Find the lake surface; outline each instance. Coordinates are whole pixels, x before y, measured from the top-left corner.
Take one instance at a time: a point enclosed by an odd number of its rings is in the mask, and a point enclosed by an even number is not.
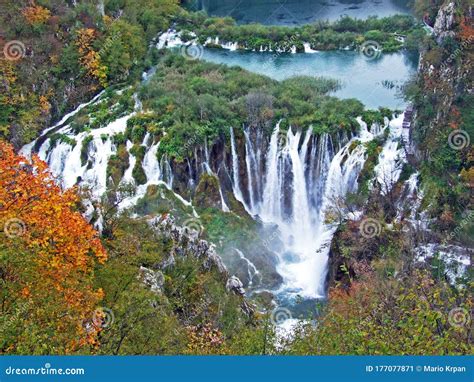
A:
[[[357,18],[366,18],[372,15],[383,17],[398,14],[407,14],[411,13],[406,0],[196,0],[193,8],[207,11],[210,15],[219,16],[231,16],[239,23],[252,23],[256,22],[269,25],[284,25],[291,26],[311,23],[318,20],[337,20],[342,14]]]
[[[388,107],[394,109],[403,109],[406,103],[398,97],[399,89],[416,71],[418,63],[418,54],[401,53],[383,54],[378,58],[371,59],[358,52],[348,51],[339,51],[319,52],[311,54],[286,54],[251,52],[230,51],[217,49],[204,49],[203,59],[216,63],[239,66],[247,70],[265,75],[280,81],[296,75],[321,76],[336,79],[340,81],[342,88],[332,94],[341,98],[357,98],[369,108]]]

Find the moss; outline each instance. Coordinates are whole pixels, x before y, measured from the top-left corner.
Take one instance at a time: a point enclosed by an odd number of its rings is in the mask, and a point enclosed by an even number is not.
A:
[[[117,148],[117,154],[111,156],[108,163],[107,172],[107,179],[111,179],[115,185],[118,185],[123,177],[125,172],[129,166],[129,154],[125,146],[122,145]]]
[[[52,147],[59,143],[57,142],[65,143],[73,147],[77,144],[76,140],[75,139],[70,137],[65,134],[59,133],[55,133],[50,136],[51,146]]]
[[[220,186],[219,183],[219,179],[215,175],[203,174],[201,177],[195,192],[194,200],[193,201],[196,206],[200,208],[221,208],[221,199],[219,191]]]
[[[171,214],[178,223],[186,221],[188,219],[193,217],[193,208],[184,204],[178,199],[172,191],[168,189],[165,185],[161,184],[162,185],[150,185],[144,197],[138,201],[134,210],[138,214],[143,216],[148,215],[154,215]]]
[[[359,187],[359,193],[366,197],[368,196],[370,187],[370,183],[375,175],[374,170],[378,162],[379,155],[382,150],[384,139],[376,139],[369,142],[365,143],[366,147],[367,158],[361,171],[359,175],[358,181]]]
[[[90,143],[93,141],[93,136],[91,135],[87,135],[82,142],[81,153],[81,164],[83,167],[86,163],[87,165],[88,155],[88,151]]]

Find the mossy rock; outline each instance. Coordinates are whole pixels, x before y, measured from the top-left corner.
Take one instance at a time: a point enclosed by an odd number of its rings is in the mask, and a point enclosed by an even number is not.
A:
[[[195,206],[201,208],[214,208],[219,209],[222,207],[220,194],[219,191],[219,179],[215,175],[203,174],[201,177],[198,185],[195,192],[194,201]]]
[[[178,199],[172,191],[167,188],[163,183],[159,185],[150,185],[144,197],[137,202],[135,209],[136,213],[143,216],[148,215],[157,215],[170,214],[175,218],[177,222],[182,222],[192,217],[193,215],[193,211],[192,207],[185,205],[182,201]]]
[[[123,177],[126,171],[129,166],[129,153],[124,145],[119,146],[115,155],[111,156],[108,163],[107,172],[107,179],[111,178],[114,184],[118,185]]]

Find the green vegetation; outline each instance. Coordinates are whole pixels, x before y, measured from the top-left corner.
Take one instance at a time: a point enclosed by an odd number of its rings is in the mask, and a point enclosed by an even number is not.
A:
[[[13,61],[4,58],[0,58],[0,136],[12,142],[18,147],[35,139],[39,132],[68,111],[86,99],[90,98],[102,88],[119,83],[132,83],[139,79],[144,69],[149,68],[151,56],[147,56],[148,45],[153,37],[170,26],[170,18],[180,9],[176,0],[105,0],[105,14],[101,14],[96,2],[67,2],[63,0],[39,0],[35,2],[8,0],[3,2],[0,14],[3,42],[18,40],[23,44],[19,60]],[[110,105],[102,104],[98,108],[95,122],[87,120],[74,126],[79,129],[90,123],[94,129],[130,107],[122,103],[111,113],[107,110]]]
[[[244,124],[261,128],[270,133],[277,121],[283,119],[282,128],[293,127],[306,128],[313,124],[316,133],[334,133],[342,129],[355,132],[359,127],[356,117],[364,114],[364,106],[356,99],[340,100],[326,94],[339,86],[336,81],[320,78],[296,77],[280,82],[237,68],[203,62],[192,62],[178,55],[162,52],[156,75],[140,89],[140,98],[147,113],[146,123],[152,124],[155,134],[160,129],[167,134],[161,139],[159,155],[167,154],[171,158],[181,161],[192,154],[194,147],[203,145],[207,141],[210,147],[219,136],[228,136],[230,126],[237,128]],[[387,109],[366,114],[374,121],[383,121],[383,117],[390,114]]]
[[[331,294],[329,304],[325,309],[316,328],[309,325],[302,325],[296,332],[295,338],[286,344],[284,353],[290,354],[307,355],[319,354],[324,355],[346,354],[363,355],[428,355],[451,354],[469,354],[473,350],[468,327],[457,327],[448,322],[448,317],[452,307],[458,304],[467,314],[472,306],[465,303],[466,294],[456,295],[446,283],[435,283],[428,273],[416,271],[408,274],[400,280],[385,273],[389,268],[386,262],[380,262],[377,269],[372,273],[365,275],[365,279],[353,284],[348,291],[336,290]]]
[[[411,49],[417,49],[417,45],[412,41],[420,41],[424,34],[418,22],[412,16],[398,15],[384,18],[370,17],[366,20],[354,19],[345,15],[332,24],[326,21],[320,21],[313,24],[295,27],[267,26],[257,24],[239,25],[230,17],[222,18],[208,17],[203,13],[181,13],[178,17],[178,30],[182,31],[183,40],[191,39],[190,32],[196,33],[202,45],[210,38],[213,42],[217,36],[221,42],[236,42],[241,49],[256,50],[264,49],[281,50],[289,52],[292,46],[295,46],[298,52],[304,51],[303,43],[309,43],[312,49],[319,50],[329,50],[350,48],[355,49],[361,46],[365,41],[372,41],[378,43],[384,52],[398,51],[405,45],[398,40],[396,36],[404,36],[412,42],[406,46]],[[214,46],[211,42],[210,47]]]
[[[468,5],[460,1],[454,35],[448,36],[439,44],[433,39],[425,46],[424,57],[425,69],[431,66],[430,73],[426,69],[405,86],[405,96],[414,104],[417,111],[417,119],[413,131],[414,139],[418,147],[420,155],[419,165],[422,183],[425,190],[423,205],[432,217],[437,218],[433,227],[441,233],[452,230],[456,227],[461,226],[456,239],[465,244],[472,246],[473,224],[464,217],[473,209],[472,203],[473,173],[472,164],[473,152],[472,139],[474,135],[474,96],[468,92],[473,86],[472,76],[464,77],[455,73],[468,73],[472,69],[470,63],[474,56],[474,51],[470,42],[474,35],[472,20],[466,16]],[[427,3],[422,0],[420,6]]]

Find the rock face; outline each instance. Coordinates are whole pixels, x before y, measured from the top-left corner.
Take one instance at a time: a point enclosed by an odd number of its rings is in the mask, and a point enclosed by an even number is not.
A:
[[[158,270],[154,270],[141,266],[139,270],[139,280],[148,287],[149,287],[152,292],[158,293],[162,293],[162,288],[164,284],[164,276],[162,272]]]
[[[425,85],[423,91],[425,98],[432,94],[433,108],[436,112],[436,116],[432,120],[429,126],[417,126],[416,122],[417,116],[415,112],[415,129],[435,129],[437,124],[444,124],[446,119],[449,115],[451,106],[456,97],[465,91],[472,92],[472,62],[466,57],[460,60],[461,53],[466,49],[470,49],[468,41],[447,58],[442,58],[442,62],[437,62],[429,52],[421,52],[418,74],[422,77]],[[434,31],[434,35],[440,45],[447,37],[455,35],[457,9],[454,2],[448,2],[439,9],[435,22]]]
[[[441,7],[436,18],[434,26],[434,34],[436,37],[439,44],[447,37],[451,37],[455,35],[453,30],[455,19],[455,6],[454,2],[451,2]]]
[[[235,293],[236,294],[240,295],[244,295],[245,293],[242,282],[235,276],[231,276],[227,281],[226,285],[226,289]]]
[[[241,308],[243,312],[249,316],[254,313],[254,308],[245,299],[245,290],[242,283],[236,276],[230,275],[221,258],[216,252],[214,245],[200,238],[198,230],[177,226],[171,217],[167,216],[163,218],[154,218],[149,221],[150,226],[155,230],[171,240],[172,246],[170,249],[168,258],[157,267],[160,269],[165,269],[173,266],[177,257],[184,256],[191,256],[199,259],[204,270],[208,270],[215,269],[222,277],[222,281],[225,285],[228,292],[233,293],[241,298]],[[160,270],[155,271],[141,266],[139,276],[145,285],[149,286],[154,291],[160,291],[165,279],[161,279],[162,274]]]
[[[214,268],[226,278],[229,278],[227,269],[218,255],[215,250],[215,246],[199,238],[198,226],[193,229],[183,227],[179,227],[175,225],[174,221],[171,217],[167,216],[163,218],[159,217],[151,219],[149,223],[151,227],[162,234],[166,237],[172,240],[173,245],[169,252],[169,256],[161,266],[162,270],[168,264],[173,264],[175,261],[170,259],[180,256],[192,256],[202,261],[202,265],[205,270],[209,270]]]

